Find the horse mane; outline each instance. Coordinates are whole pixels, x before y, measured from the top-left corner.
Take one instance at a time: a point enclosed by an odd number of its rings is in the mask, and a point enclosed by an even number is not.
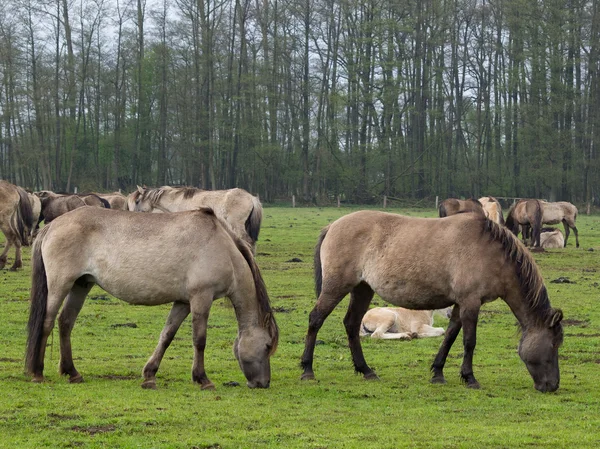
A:
[[[146,199],[146,200],[150,201],[151,204],[155,204],[160,200],[161,196],[165,193],[167,189],[160,187],[161,188],[157,188],[145,189],[143,194],[142,195],[142,199]]]
[[[531,254],[523,244],[508,229],[497,224],[491,220],[486,218],[482,220],[482,231],[489,236],[490,240],[496,241],[500,243],[505,255],[506,259],[513,263],[520,288],[523,298],[523,302],[535,318],[536,324],[546,323],[554,311],[551,307],[547,291],[540,272]]]

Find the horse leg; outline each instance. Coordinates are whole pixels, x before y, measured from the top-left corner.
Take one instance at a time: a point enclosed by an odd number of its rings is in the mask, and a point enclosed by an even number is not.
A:
[[[180,302],[175,302],[172,307],[160,336],[158,344],[153,353],[143,368],[143,373],[144,381],[141,388],[156,389],[156,381],[155,376],[166,350],[167,350],[180,326],[184,320],[190,313],[190,308],[189,304]]]
[[[330,293],[323,290],[320,295],[314,307],[309,316],[309,325],[305,341],[305,348],[301,360],[301,366],[304,370],[301,379],[304,380],[310,380],[315,378],[312,366],[317,335],[325,320],[333,310],[346,295],[349,291],[341,291],[334,293]]]
[[[480,385],[475,378],[472,369],[472,363],[473,355],[476,344],[476,330],[480,305],[480,301],[478,300],[472,302],[472,306],[468,308],[463,307],[460,314],[463,325],[463,338],[464,352],[463,361],[460,372],[461,377],[469,388],[479,389]]]
[[[207,324],[209,313],[213,298],[205,295],[198,295],[190,300],[190,308],[192,315],[192,323],[193,343],[195,351],[192,372],[192,378],[194,382],[199,383],[202,389],[215,389],[214,385],[208,378],[205,372],[204,363],[204,352],[206,345],[206,338]]]
[[[17,269],[22,267],[22,259],[21,242],[17,239],[15,239],[13,243],[14,243],[15,247],[15,259],[13,264],[10,269],[10,271],[17,271]]]
[[[442,384],[446,383],[443,373],[443,369],[449,352],[462,327],[462,323],[460,317],[460,308],[456,304],[452,310],[450,319],[443,342],[431,366],[431,370],[433,374],[431,381],[433,383],[438,383]]]
[[[565,234],[564,243],[563,247],[566,247],[570,233],[570,228],[567,222],[563,218],[562,222],[565,230]]]
[[[364,282],[354,287],[351,293],[351,297],[347,312],[344,321],[350,349],[354,365],[356,371],[362,373],[365,379],[369,380],[378,378],[374,371],[368,366],[364,358],[359,333],[362,319],[368,309],[374,293],[370,286]]]
[[[443,328],[438,328],[425,324],[423,324],[417,333],[419,338],[431,337],[435,337],[439,336],[444,335],[445,331]]]
[[[7,255],[10,248],[12,244],[12,240],[6,232],[4,233],[6,237],[5,247],[1,255],[0,256],[0,269],[3,269],[6,264],[7,260]]]
[[[76,282],[69,293],[58,319],[60,342],[60,356],[59,371],[61,375],[69,375],[69,383],[79,383],[83,382],[83,378],[74,366],[72,355],[71,337],[71,333],[78,315],[82,307],[86,297],[94,284],[85,282]]]

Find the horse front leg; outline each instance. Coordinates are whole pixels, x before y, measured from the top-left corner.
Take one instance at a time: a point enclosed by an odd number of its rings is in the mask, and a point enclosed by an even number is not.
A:
[[[370,286],[365,283],[361,283],[352,289],[350,303],[346,315],[344,319],[344,323],[355,370],[363,374],[364,378],[368,380],[375,379],[379,378],[372,369],[368,366],[364,357],[360,340],[360,328],[363,317],[368,309],[374,294]]]
[[[15,245],[15,259],[13,264],[10,269],[10,271],[17,271],[17,269],[22,268],[22,255],[21,242],[17,240],[16,239],[14,243]]]
[[[431,366],[431,370],[433,374],[431,381],[433,383],[445,384],[446,382],[443,371],[448,354],[462,327],[462,323],[460,317],[460,308],[456,304],[453,308],[448,326],[446,330],[445,337],[435,358]]]
[[[4,250],[0,256],[0,269],[3,269],[6,264],[7,260],[7,255],[9,250],[12,245],[12,240],[7,232],[4,232],[6,239]]]
[[[158,344],[153,353],[143,368],[143,374],[144,380],[142,384],[142,388],[151,389],[156,389],[156,374],[165,352],[171,343],[180,326],[190,312],[190,306],[188,303],[174,302],[167,318],[165,325],[160,335]]]
[[[204,353],[206,345],[207,323],[211,304],[213,298],[200,295],[190,300],[190,308],[192,315],[192,323],[193,343],[195,351],[192,372],[192,378],[194,382],[199,383],[202,389],[215,389],[214,385],[208,378],[205,371],[204,362]]]
[[[476,305],[469,308],[463,308],[461,311],[461,321],[463,324],[463,338],[464,352],[463,361],[460,372],[461,377],[469,388],[479,389],[480,385],[474,376],[473,372],[472,363],[474,351],[476,344],[476,332],[480,303],[479,301]]]
[[[83,305],[85,298],[94,284],[92,283],[76,283],[72,288],[66,300],[58,319],[60,342],[60,356],[59,371],[61,375],[69,375],[69,383],[79,383],[83,382],[83,378],[74,366],[72,354],[71,337],[71,333],[78,315]]]
[[[311,380],[315,378],[313,370],[313,364],[314,350],[316,343],[316,337],[325,320],[348,292],[344,292],[330,293],[322,291],[314,307],[309,316],[309,325],[305,341],[305,348],[301,360],[301,366],[303,369],[302,380]]]

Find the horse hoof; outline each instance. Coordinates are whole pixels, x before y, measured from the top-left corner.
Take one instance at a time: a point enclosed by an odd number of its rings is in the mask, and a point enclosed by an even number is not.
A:
[[[364,377],[365,380],[380,380],[380,379],[375,372],[370,372],[372,373],[365,374]]]
[[[480,384],[476,381],[475,382],[469,383],[468,383],[467,387],[473,389],[479,389],[481,388]]]
[[[214,390],[216,389],[214,384],[211,382],[204,384],[201,385],[201,390]]]
[[[69,383],[75,384],[80,383],[82,383],[84,379],[83,378],[80,374],[78,374],[69,378]]]
[[[301,380],[315,380],[315,378],[314,373],[310,372],[312,373],[303,373],[301,377]]]
[[[141,385],[142,388],[145,389],[149,389],[156,390],[157,388],[156,381],[154,380],[145,380]]]
[[[447,383],[444,377],[442,376],[435,376],[429,381],[433,384],[445,384]]]
[[[44,381],[44,377],[42,376],[34,376],[31,381],[34,383],[43,383]]]

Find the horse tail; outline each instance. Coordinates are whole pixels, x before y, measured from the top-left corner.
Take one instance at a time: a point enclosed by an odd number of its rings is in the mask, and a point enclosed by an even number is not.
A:
[[[32,283],[30,305],[30,312],[28,324],[28,333],[26,355],[26,371],[33,374],[41,371],[43,367],[43,360],[40,360],[41,346],[44,324],[46,316],[48,292],[48,287],[45,266],[42,255],[41,247],[45,237],[50,227],[46,225],[40,232],[33,246],[32,255]]]
[[[27,192],[23,189],[17,186],[17,190],[19,197],[19,201],[18,206],[13,217],[13,223],[12,225],[14,233],[19,236],[20,241],[23,246],[29,246],[29,236],[34,223],[33,211],[31,205]]]
[[[262,206],[259,199],[253,195],[252,198],[253,207],[245,223],[245,230],[254,245],[258,239],[262,220]]]
[[[535,207],[532,226],[532,242],[533,246],[540,247],[540,239],[542,224],[542,216],[543,214],[541,202],[535,199]]]
[[[514,217],[514,213],[515,205],[513,204],[509,209],[504,223],[505,227],[509,229],[513,234],[517,235],[518,233],[518,224],[516,221]]]
[[[439,206],[438,210],[439,214],[439,217],[442,218],[448,216],[445,204],[445,202],[442,202]]]
[[[101,197],[96,195],[102,203],[104,207],[105,208],[110,209],[111,207],[109,201],[104,198]]]
[[[328,226],[322,230],[315,248],[314,257],[314,268],[315,290],[318,299],[320,295],[322,290],[322,270],[321,257],[320,252],[323,241],[328,233]]]
[[[263,327],[267,329],[272,339],[272,346],[269,355],[272,355],[277,349],[279,334],[279,329],[275,320],[270,301],[264,280],[257,265],[251,249],[248,243],[240,239],[227,229],[232,238],[234,239],[236,246],[241,253],[248,264],[252,273],[258,302],[262,313]]]

